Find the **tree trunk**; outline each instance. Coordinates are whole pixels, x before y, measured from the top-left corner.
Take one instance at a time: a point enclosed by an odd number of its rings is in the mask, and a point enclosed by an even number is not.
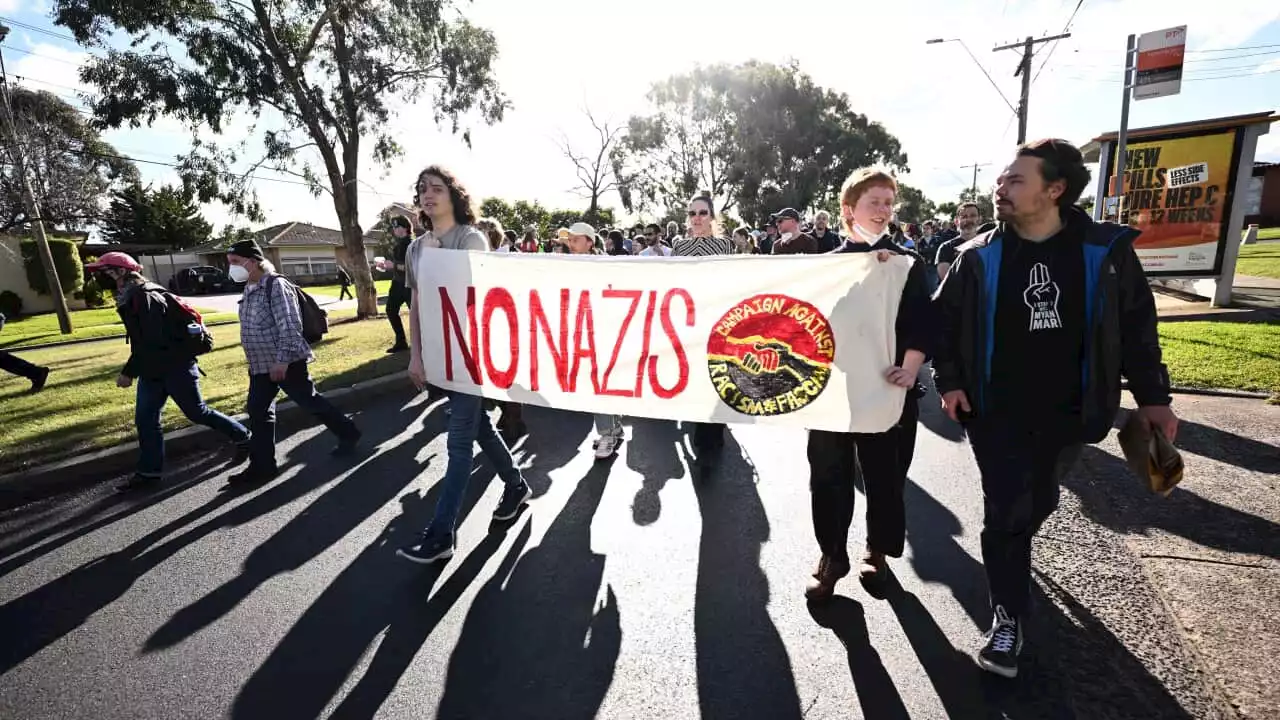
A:
[[[334,196],[334,204],[338,215],[346,252],[348,269],[356,288],[357,319],[365,319],[375,317],[378,313],[377,294],[363,240],[363,233],[359,225],[355,207],[351,207],[344,191],[343,197]]]

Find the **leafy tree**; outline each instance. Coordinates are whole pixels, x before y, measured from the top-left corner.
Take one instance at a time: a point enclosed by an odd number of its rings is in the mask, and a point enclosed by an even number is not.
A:
[[[567,227],[576,222],[588,222],[598,229],[618,224],[612,208],[597,208],[595,222],[588,220],[586,214],[580,210],[568,209],[548,210],[536,201],[532,202],[521,200],[511,204],[500,198],[492,197],[482,201],[479,209],[482,216],[497,219],[505,229],[511,229],[522,235],[527,227],[534,226],[540,239],[546,239],[560,227]]]
[[[994,206],[990,192],[975,191],[971,188],[967,188],[961,192],[959,199],[961,203],[966,202],[976,202],[980,209],[982,216],[982,221],[986,222],[994,220],[995,216]]]
[[[897,197],[898,204],[897,217],[900,222],[907,223],[921,223],[927,220],[933,219],[937,212],[937,207],[918,189],[908,185],[899,183]]]
[[[10,85],[10,96],[17,135],[22,139],[27,165],[45,224],[54,229],[77,230],[97,221],[102,215],[101,200],[112,187],[137,181],[138,173],[133,163],[120,157],[114,148],[101,140],[98,133],[74,107],[51,93]],[[25,229],[29,222],[22,199],[22,188],[13,163],[0,163],[0,232]]]
[[[936,206],[936,215],[949,219],[953,219],[958,211],[958,202],[944,202]]]
[[[204,220],[189,194],[182,189],[166,185],[156,189],[136,184],[114,192],[107,212],[100,225],[102,236],[106,242],[151,245],[158,249],[179,250],[202,244],[210,238],[213,228]]]
[[[97,123],[105,127],[142,126],[162,115],[178,119],[196,134],[205,127],[219,135],[232,114],[245,111],[267,127],[260,133],[264,154],[245,170],[233,170],[248,141],[230,149],[198,139],[180,164],[180,176],[201,202],[220,200],[238,214],[262,220],[261,208],[249,187],[256,168],[265,167],[304,178],[315,194],[330,193],[354,276],[360,317],[377,315],[376,294],[364,250],[357,191],[363,150],[384,166],[401,153],[389,121],[398,107],[429,93],[435,119],[459,131],[465,117],[475,110],[485,123],[499,122],[508,105],[492,73],[497,47],[494,35],[459,16],[452,0],[391,0],[368,3],[339,3],[302,0],[208,0],[196,4],[153,0],[54,0],[56,22],[70,29],[79,43],[102,50],[81,72],[82,79],[99,90],[91,105]],[[134,37],[127,49],[113,48],[108,41],[118,31]],[[363,144],[372,135],[372,148]]]
[[[246,227],[237,227],[231,224],[226,224],[218,234],[216,238],[220,247],[228,247],[233,244],[242,240],[255,239],[255,235],[252,230]]]
[[[906,159],[897,140],[877,123],[851,109],[849,97],[819,87],[794,64],[782,66],[752,61],[736,66],[718,64],[673,77],[654,85],[648,96],[654,110],[648,115],[630,118],[627,134],[613,158],[624,205],[665,215],[682,208],[685,201],[701,188],[710,191],[720,212],[733,211],[755,226],[772,212],[787,206],[804,209],[827,204],[853,169],[879,163],[906,169]]]

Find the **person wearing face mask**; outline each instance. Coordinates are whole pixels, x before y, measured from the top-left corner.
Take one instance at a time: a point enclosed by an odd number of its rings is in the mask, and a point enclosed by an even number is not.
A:
[[[889,229],[896,199],[897,183],[889,174],[870,168],[857,171],[842,185],[841,210],[846,239],[833,253],[873,252],[882,263],[894,255],[908,255],[913,261],[902,294],[895,325],[897,355],[893,366],[886,369],[884,381],[907,390],[901,418],[892,428],[880,433],[846,433],[810,430],[807,451],[809,463],[814,532],[822,554],[805,594],[811,601],[822,601],[832,597],[836,583],[852,570],[847,550],[849,528],[853,518],[855,469],[860,467],[867,503],[867,539],[859,573],[860,580],[873,593],[880,591],[887,576],[886,557],[900,557],[904,549],[905,531],[904,486],[914,450],[918,416],[918,399],[926,393],[916,377],[929,355],[935,331],[923,260],[893,241]]]
[[[786,208],[771,215],[771,220],[776,223],[780,236],[773,246],[772,254],[776,255],[795,254],[814,254],[818,252],[818,245],[816,239],[800,230],[800,214],[794,208]]]
[[[412,222],[406,217],[398,215],[390,219],[390,226],[395,242],[392,255],[393,265],[392,280],[386,302],[385,311],[395,337],[394,345],[386,351],[389,355],[409,350],[400,313],[401,308],[407,306],[412,310],[411,297],[405,285],[405,272],[406,254],[412,239]]]
[[[142,267],[132,256],[119,252],[107,252],[84,269],[96,275],[101,287],[116,287],[117,311],[126,330],[130,355],[116,380],[117,387],[128,388],[136,382],[135,424],[138,432],[139,455],[134,475],[116,486],[122,493],[152,485],[161,478],[164,464],[164,440],[161,418],[166,401],[171,399],[193,424],[206,426],[222,434],[235,444],[234,465],[241,465],[250,455],[251,434],[241,423],[209,407],[203,399],[199,384],[200,371],[195,356],[182,336],[191,332],[191,316],[184,313],[180,301],[162,286],[147,281],[141,274]]]
[[[352,455],[362,434],[355,423],[316,390],[307,365],[315,358],[303,334],[303,323],[295,286],[276,272],[255,241],[245,240],[231,245],[227,257],[231,279],[246,284],[239,311],[241,343],[249,366],[250,381],[246,406],[253,432],[248,468],[228,479],[231,484],[261,483],[275,478],[278,473],[275,448],[275,406],[277,394],[282,390],[298,406],[322,421],[339,440],[331,453],[336,456]]]
[[[713,202],[709,192],[704,192],[689,200],[687,211],[689,228],[687,237],[678,239],[673,249],[673,256],[697,257],[733,254],[732,241],[715,231]],[[692,423],[692,444],[695,455],[695,469],[704,479],[711,473],[721,454],[725,443],[726,426],[721,423]]]

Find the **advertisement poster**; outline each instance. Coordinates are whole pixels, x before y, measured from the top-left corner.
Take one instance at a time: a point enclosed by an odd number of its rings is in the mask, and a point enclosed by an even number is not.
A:
[[[1237,130],[1232,130],[1199,136],[1164,139],[1143,139],[1128,144],[1123,203],[1119,203],[1120,220],[1142,230],[1135,247],[1146,273],[1158,275],[1213,275],[1218,271],[1221,244],[1225,239],[1231,204]],[[1114,220],[1114,176],[1109,178],[1107,214]]]

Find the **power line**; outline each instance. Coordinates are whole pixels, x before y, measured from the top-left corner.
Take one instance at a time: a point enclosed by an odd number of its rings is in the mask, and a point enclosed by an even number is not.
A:
[[[1220,48],[1208,49],[1190,50],[1184,51],[1188,54],[1227,52],[1256,49],[1275,48],[1280,48],[1280,43],[1275,44],[1269,44],[1250,46],[1242,46],[1231,48]]]
[[[76,42],[75,38],[70,36],[58,33],[23,22],[8,18],[0,17],[0,20],[7,24],[23,28],[27,30],[39,33],[59,39],[71,42]]]
[[[1057,47],[1061,41],[1055,40],[1049,50],[1041,64],[1032,78],[1031,85],[1033,85],[1047,65]],[[1062,30],[1062,34],[1068,33],[1075,18],[1084,3],[1084,0],[1078,0],[1076,6],[1072,12]]]
[[[41,58],[75,67],[79,67],[79,63],[74,63],[63,59],[24,49],[15,47],[11,45],[5,45],[5,48],[10,51]]]
[[[1280,68],[1276,69],[1250,73],[1226,74],[1228,75],[1183,78],[1181,82],[1190,82],[1220,80],[1251,77],[1276,73],[1280,73]],[[1123,80],[1092,77],[1083,77],[1062,75],[1061,78],[1076,81],[1113,84],[1123,82]]]
[[[1280,50],[1272,50],[1274,51],[1261,52],[1211,58],[1196,58],[1184,60],[1184,64],[1201,63],[1209,63],[1241,59],[1251,57],[1259,57],[1276,55],[1280,55]],[[1090,68],[1105,69],[1114,71],[1121,70],[1120,66],[1112,65],[1108,65],[1084,63],[1064,63],[1061,67],[1082,68]],[[1211,67],[1201,68],[1206,71],[1216,69]]]

